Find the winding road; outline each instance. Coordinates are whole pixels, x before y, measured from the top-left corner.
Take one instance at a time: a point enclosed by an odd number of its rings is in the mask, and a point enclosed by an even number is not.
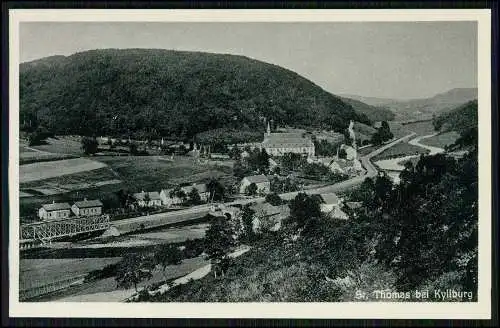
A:
[[[406,156],[400,157],[395,158],[380,160],[374,163],[382,170],[395,171],[403,171],[404,169],[403,163],[414,158],[417,158],[421,155],[410,155]],[[429,150],[428,155],[434,155],[446,151],[442,148],[427,145],[420,143],[423,139],[431,138],[437,135],[436,133],[427,135],[417,137],[408,141],[409,144],[423,148]]]

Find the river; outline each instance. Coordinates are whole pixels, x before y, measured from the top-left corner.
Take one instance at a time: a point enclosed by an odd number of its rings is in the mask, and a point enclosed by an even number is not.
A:
[[[400,179],[399,176],[401,171],[404,170],[404,163],[414,158],[418,158],[420,155],[410,155],[406,156],[400,157],[390,159],[380,160],[374,163],[376,165],[382,170],[387,171],[387,174],[392,178],[395,183],[399,183]],[[437,133],[434,134],[426,135],[417,137],[413,139],[408,142],[409,144],[423,148],[429,150],[428,155],[434,155],[446,151],[442,148],[427,145],[420,143],[423,139],[430,138],[437,135]]]

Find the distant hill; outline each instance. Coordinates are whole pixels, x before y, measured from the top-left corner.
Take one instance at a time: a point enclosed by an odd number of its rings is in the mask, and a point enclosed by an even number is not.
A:
[[[241,56],[195,52],[187,52],[153,49],[106,49],[86,51],[69,56],[55,56],[20,64],[20,115],[22,127],[42,125],[57,134],[111,135],[120,136],[132,135],[136,138],[160,137],[189,138],[201,132],[224,128],[238,129],[248,131],[265,131],[264,119],[272,119],[276,124],[300,127],[315,127],[343,131],[351,120],[371,124],[366,115],[357,113],[350,105],[294,72],[280,67]]]
[[[359,113],[365,114],[372,122],[383,121],[388,121],[393,120],[395,116],[393,112],[386,108],[369,105],[361,101],[355,99],[344,97],[340,97],[344,102],[352,106],[355,111]]]
[[[439,115],[471,100],[477,99],[477,88],[456,88],[429,98],[402,100],[385,98],[367,97],[352,95],[342,95],[342,97],[356,100],[383,110],[389,110],[395,114],[394,120],[399,121],[406,121],[432,119],[433,115]]]
[[[383,107],[387,104],[400,101],[402,100],[393,99],[389,98],[369,97],[362,96],[349,94],[341,94],[340,96],[344,98],[347,98],[359,101],[364,103],[370,106],[379,107]]]
[[[434,116],[447,112],[460,105],[472,100],[477,99],[477,88],[457,88],[444,93],[438,94],[430,98],[394,102],[384,105],[396,114],[396,120],[409,120],[430,119]]]

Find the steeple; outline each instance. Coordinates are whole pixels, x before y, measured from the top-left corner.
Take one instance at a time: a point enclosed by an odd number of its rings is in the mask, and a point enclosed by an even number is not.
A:
[[[270,127],[269,120],[267,123],[267,128],[266,132],[267,130],[267,135],[269,136],[271,132]]]

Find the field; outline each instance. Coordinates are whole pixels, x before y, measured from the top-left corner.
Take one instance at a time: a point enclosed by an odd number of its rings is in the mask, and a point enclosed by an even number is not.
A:
[[[107,166],[100,162],[82,158],[74,158],[76,159],[71,159],[48,162],[35,163],[23,165],[19,167],[20,183],[23,183],[52,178],[87,171],[95,170]]]
[[[443,148],[448,145],[450,145],[454,143],[459,137],[460,136],[457,132],[451,131],[452,132],[447,132],[428,138],[422,140],[421,143],[426,145]]]
[[[158,156],[95,156],[92,161],[85,159],[74,159],[68,161],[83,161],[83,163],[97,163],[92,165],[97,169],[85,171],[76,172],[72,174],[61,175],[62,169],[58,162],[52,162],[29,164],[32,171],[31,175],[23,176],[23,168],[29,165],[21,165],[21,190],[23,194],[21,201],[21,216],[32,215],[37,209],[42,204],[54,201],[69,201],[80,200],[85,197],[92,199],[97,198],[103,200],[110,194],[122,189],[127,189],[131,192],[150,191],[159,191],[163,188],[169,188],[182,183],[208,182],[211,177],[218,178],[227,183],[233,181],[231,165],[226,164],[202,164],[195,162],[193,158],[187,157],[175,157],[173,162],[160,160]],[[44,167],[43,172],[38,173],[44,175],[45,179],[36,179],[36,168]],[[67,168],[76,171],[78,166]]]
[[[82,154],[80,138],[79,136],[60,136],[56,138],[48,138],[46,145],[33,146],[32,148],[43,151],[52,153],[61,154],[68,154],[81,156]]]
[[[122,180],[127,187],[138,192],[142,190],[159,191],[163,188],[170,188],[177,184],[201,182],[208,182],[211,177],[218,178],[231,174],[232,171],[230,167],[222,165],[214,165],[197,163],[193,158],[187,157],[175,157],[173,161],[166,161],[162,160],[157,156],[129,156],[111,157],[103,156],[94,158],[105,163],[106,163],[115,174],[118,179]]]
[[[421,147],[415,146],[405,142],[401,142],[397,144],[378,155],[372,158],[374,162],[379,160],[392,158],[418,154],[425,154],[429,151]]]
[[[47,296],[41,301],[79,301],[83,302],[88,301],[108,301],[111,299],[104,297],[110,295],[105,293],[112,293],[116,292],[120,295],[120,290],[117,290],[115,278],[111,277],[87,284],[81,285],[54,295]],[[138,284],[138,288],[141,288],[147,285],[160,283],[186,275],[210,263],[201,256],[193,258],[184,259],[181,264],[168,266],[166,267],[165,271],[158,268],[153,271],[153,277],[149,280],[143,281]],[[103,293],[101,300],[100,298],[100,293]]]
[[[20,288],[25,289],[46,284],[52,282],[87,273],[93,270],[99,269],[105,266],[113,263],[117,263],[120,259],[119,257],[115,257],[111,258],[92,258],[70,259],[20,259]]]

